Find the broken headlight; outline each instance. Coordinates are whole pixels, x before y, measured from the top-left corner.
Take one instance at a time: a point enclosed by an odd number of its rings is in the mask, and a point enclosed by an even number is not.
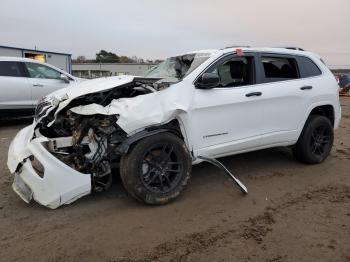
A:
[[[35,120],[39,120],[41,117],[45,116],[49,108],[50,109],[52,106],[52,102],[46,99],[46,97],[45,97],[40,100],[39,101],[37,106],[35,110]]]

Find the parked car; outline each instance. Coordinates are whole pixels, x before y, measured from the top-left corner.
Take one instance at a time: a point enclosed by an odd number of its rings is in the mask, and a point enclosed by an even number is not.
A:
[[[343,75],[339,75],[338,82],[338,84],[340,88],[339,93],[340,91],[340,95],[350,95],[350,75],[346,74],[341,74]]]
[[[341,116],[337,84],[333,75],[317,55],[310,52],[280,48],[228,48],[220,50],[204,50],[171,57],[153,68],[142,77],[124,76],[105,78],[82,82],[76,88],[66,87],[47,96],[38,104],[33,124],[21,130],[11,143],[8,155],[8,167],[14,175],[13,189],[26,203],[32,199],[45,206],[53,208],[70,203],[85,195],[106,189],[111,185],[113,169],[119,168],[121,179],[126,189],[133,198],[148,204],[164,204],[176,198],[184,189],[190,178],[192,165],[205,161],[220,165],[216,158],[251,151],[280,146],[292,147],[295,157],[304,163],[313,164],[322,162],[329,154],[333,144],[333,130],[338,127]],[[243,184],[233,177],[243,192],[248,192]]]
[[[0,116],[10,115],[21,113],[33,113],[39,99],[52,92],[65,87],[71,83],[80,81],[81,79],[75,77],[51,65],[37,61],[32,59],[15,57],[0,57]]]

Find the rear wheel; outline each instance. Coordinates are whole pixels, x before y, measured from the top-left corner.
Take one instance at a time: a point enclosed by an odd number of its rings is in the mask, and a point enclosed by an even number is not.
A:
[[[329,119],[323,116],[317,115],[311,115],[307,121],[297,143],[293,149],[293,152],[297,160],[306,163],[310,164],[314,164],[319,163],[326,159],[330,152],[333,145],[334,136],[333,127]]]
[[[176,136],[170,133],[161,133],[156,135],[148,137],[140,141],[132,148],[128,154],[122,157],[120,170],[122,182],[129,194],[138,200],[148,204],[164,204],[176,198],[185,187],[190,177],[191,171],[191,158],[188,150],[184,142]]]

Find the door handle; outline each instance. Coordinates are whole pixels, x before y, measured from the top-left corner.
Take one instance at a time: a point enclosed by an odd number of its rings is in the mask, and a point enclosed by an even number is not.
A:
[[[257,96],[261,96],[262,94],[262,92],[252,92],[245,95],[247,97]]]
[[[310,90],[314,87],[310,86],[304,86],[299,89],[301,90]]]
[[[36,83],[32,85],[35,87],[43,87],[45,85]]]

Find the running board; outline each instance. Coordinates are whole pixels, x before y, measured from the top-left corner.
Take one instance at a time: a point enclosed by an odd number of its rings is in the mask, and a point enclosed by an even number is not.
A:
[[[240,180],[235,177],[222,163],[217,160],[216,159],[204,156],[198,155],[197,157],[218,167],[226,172],[233,180],[239,187],[240,189],[243,193],[248,194],[248,190],[247,189]]]

